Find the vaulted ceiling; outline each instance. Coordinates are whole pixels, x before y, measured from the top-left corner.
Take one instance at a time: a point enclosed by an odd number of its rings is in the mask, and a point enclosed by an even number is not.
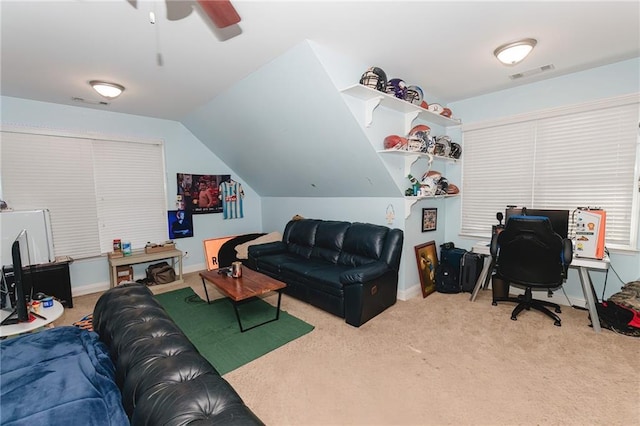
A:
[[[309,39],[345,55],[384,69],[390,78],[396,77],[422,85],[425,90],[446,103],[513,86],[635,57],[640,54],[640,4],[636,1],[569,1],[565,2],[517,1],[307,1],[231,0],[243,20],[237,25],[221,30],[212,25],[195,1],[93,0],[33,1],[4,1],[0,2],[1,20],[2,73],[0,88],[2,95],[96,108],[139,115],[179,120],[305,39]],[[524,37],[537,38],[538,45],[531,56],[517,66],[506,67],[498,63],[492,52],[497,46]],[[89,102],[104,101],[87,85],[91,79],[104,79],[125,85],[126,92],[107,106],[78,103],[71,98],[82,98]],[[552,63],[556,69],[519,81],[509,80],[509,75],[538,68]],[[156,24],[150,24],[149,12],[155,12]]]
[[[447,103],[640,56],[640,2],[559,2],[357,1],[255,1],[231,0],[243,20],[237,25],[221,30],[212,25],[195,1],[76,0],[72,1],[1,1],[1,95],[180,121],[262,196],[391,196],[400,194],[359,124],[321,64],[306,51],[298,52],[290,66],[283,60],[307,39],[358,63],[383,67],[389,78],[400,77],[410,84],[418,84],[437,101]],[[496,46],[525,37],[537,38],[539,44],[525,61],[511,68],[500,64],[492,54]],[[120,83],[127,89],[119,98],[106,102],[87,83],[95,78]],[[364,69],[350,70],[355,84]],[[516,80],[508,76],[531,71],[532,75]],[[550,71],[534,73],[546,65],[554,65]],[[150,24],[150,11],[155,13],[155,24]]]

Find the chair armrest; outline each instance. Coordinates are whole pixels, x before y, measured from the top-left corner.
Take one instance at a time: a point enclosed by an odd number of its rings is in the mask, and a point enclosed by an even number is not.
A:
[[[569,266],[573,259],[573,247],[571,239],[563,239],[562,244],[563,244],[562,259],[564,270],[564,276],[566,279]]]
[[[351,269],[342,273],[339,278],[341,283],[345,285],[351,284],[368,282],[376,279],[380,277],[390,270],[389,266],[383,262],[375,262]]]
[[[494,233],[491,240],[490,247],[490,253],[493,259],[495,260],[497,259],[498,249],[498,239],[499,233]]]
[[[263,256],[275,254],[282,253],[287,251],[287,246],[284,242],[280,241],[273,242],[253,245],[248,247],[248,258],[257,258]]]

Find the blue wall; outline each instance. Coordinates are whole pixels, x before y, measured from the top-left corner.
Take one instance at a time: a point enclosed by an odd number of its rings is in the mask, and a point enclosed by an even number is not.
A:
[[[115,136],[164,140],[167,199],[167,210],[175,209],[177,186],[176,173],[211,174],[230,174],[244,186],[244,219],[224,220],[221,214],[194,215],[194,238],[176,239],[177,248],[190,254],[184,260],[185,271],[194,271],[206,269],[203,251],[203,239],[260,231],[262,227],[262,213],[261,200],[253,190],[225,164],[196,138],[179,122],[34,101],[8,97],[1,97],[2,125],[30,128],[47,129],[99,136]],[[74,296],[108,288],[109,272],[106,256],[92,259],[78,260],[71,264],[71,277]],[[145,265],[140,265],[134,268],[135,278],[143,278]]]
[[[406,298],[420,293],[413,246],[432,240],[438,244],[453,240],[458,247],[470,248],[476,241],[460,237],[460,199],[422,201],[412,206],[408,205],[399,193],[399,197],[357,197],[331,198],[268,197],[261,199],[248,185],[180,123],[170,121],[6,97],[2,97],[2,124],[72,131],[165,140],[167,209],[174,209],[176,186],[175,173],[231,174],[244,185],[245,193],[245,219],[223,221],[221,215],[200,215],[194,217],[195,238],[177,240],[179,248],[191,254],[185,261],[186,271],[205,269],[201,243],[204,239],[247,232],[283,230],[285,224],[295,214],[318,218],[368,222],[387,225],[386,214],[391,204],[396,216],[391,226],[405,230],[405,241],[400,278],[400,298]],[[624,94],[640,92],[640,58],[456,102],[450,105],[455,115],[470,123]],[[354,83],[367,66],[385,64],[365,64],[357,63],[310,43],[338,91]],[[75,294],[101,290],[109,280],[106,258],[73,262],[72,267],[72,280]],[[384,135],[397,132],[399,116],[375,110],[373,126],[361,129],[376,150]],[[612,265],[625,282],[640,277],[640,257],[637,251],[632,253],[612,252]],[[438,207],[438,226],[435,232],[421,233],[421,208]],[[451,183],[459,184],[461,180],[461,164],[436,164]],[[583,298],[577,275],[571,272],[566,288],[571,298]],[[344,95],[345,102],[352,112],[354,120],[361,122],[361,105]],[[621,285],[611,273],[606,295],[616,292]],[[411,167],[411,172],[419,176],[427,166],[419,161]],[[595,273],[596,287],[600,295],[604,274]],[[462,140],[458,129],[448,129],[455,142]],[[404,181],[395,182],[402,188]]]
[[[557,107],[567,106],[627,94],[640,93],[640,57],[617,63],[522,86],[456,102],[449,105],[452,110],[468,124]],[[637,250],[632,252],[616,251],[611,253],[611,266],[624,282],[640,278],[640,255]],[[477,240],[459,237],[460,223],[460,199],[451,200],[446,229],[446,238],[453,241],[461,247],[470,248]],[[571,269],[565,288],[572,300],[584,299],[576,271]],[[613,273],[609,273],[605,297],[618,291],[623,283]],[[598,297],[602,295],[605,273],[591,272]],[[452,172],[451,179],[460,181],[461,168]],[[606,169],[601,173],[606,176]]]

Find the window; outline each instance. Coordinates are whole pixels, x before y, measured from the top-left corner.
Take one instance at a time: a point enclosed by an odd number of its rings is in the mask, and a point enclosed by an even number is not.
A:
[[[143,247],[147,241],[158,242],[167,240],[167,234],[163,147],[161,141],[129,141],[89,138],[81,136],[33,133],[3,129],[0,150],[1,180],[4,200],[15,210],[38,209],[50,209],[55,252],[56,256],[70,256],[76,259],[95,256],[112,251],[112,241],[116,238],[131,242],[133,247]]]
[[[606,239],[608,248],[636,248],[640,210],[638,197],[640,160],[638,130],[639,107],[638,94],[593,103],[518,116],[492,122],[463,126],[464,147],[461,234],[472,236],[489,236],[492,225],[497,223],[496,213],[504,210],[507,205],[525,206],[530,208],[567,209],[572,211],[579,207],[600,207],[607,211]]]

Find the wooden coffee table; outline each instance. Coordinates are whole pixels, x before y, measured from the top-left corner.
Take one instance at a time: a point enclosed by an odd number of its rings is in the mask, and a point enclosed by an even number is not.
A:
[[[229,276],[224,272],[227,268],[216,269],[200,273],[208,304],[210,302],[206,282],[213,284],[232,302],[238,323],[240,327],[240,331],[243,332],[279,319],[282,291],[286,286],[286,284],[268,276],[254,271],[244,266],[241,278],[233,278]],[[278,298],[275,318],[266,321],[252,326],[248,328],[243,327],[238,310],[238,306],[270,292],[275,290],[278,294]]]

